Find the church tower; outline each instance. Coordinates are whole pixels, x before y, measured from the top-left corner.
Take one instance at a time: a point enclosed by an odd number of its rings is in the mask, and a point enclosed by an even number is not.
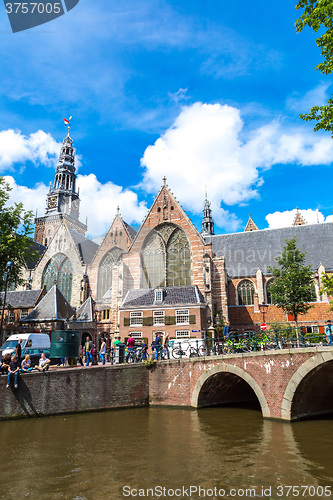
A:
[[[206,193],[203,212],[202,227],[201,235],[204,236],[214,235],[214,222],[212,216],[211,204],[207,197],[207,193]]]
[[[62,221],[66,221],[66,225],[84,236],[87,226],[79,221],[79,208],[80,204],[79,193],[76,189],[75,154],[73,140],[70,136],[70,126],[68,126],[68,132],[63,141],[54,178],[53,187],[50,182],[50,188],[47,194],[47,204],[44,217],[35,218],[35,241],[47,246]]]

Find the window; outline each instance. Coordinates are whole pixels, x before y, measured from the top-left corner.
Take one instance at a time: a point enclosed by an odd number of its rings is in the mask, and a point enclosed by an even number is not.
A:
[[[162,289],[158,289],[156,290],[155,291],[155,302],[162,302],[163,300],[163,291]]]
[[[313,333],[314,334],[319,334],[319,327],[316,325],[312,325],[314,326],[306,326],[305,329],[307,334]]]
[[[98,272],[97,298],[108,298],[111,296],[112,280],[112,270],[114,265],[120,262],[123,254],[122,250],[118,248],[114,248],[105,255],[101,261]]]
[[[71,298],[73,275],[72,267],[70,261],[64,254],[60,253],[50,259],[44,270],[43,277],[43,285],[45,285],[47,293],[51,289],[54,284],[56,284],[63,295],[68,302],[70,302]]]
[[[28,316],[29,312],[29,309],[27,308],[23,308],[22,310],[21,308],[20,318],[23,319]]]
[[[130,312],[130,326],[134,326],[138,325],[142,326],[143,322],[143,313],[141,312]]]
[[[176,324],[189,324],[189,310],[176,310],[175,312],[176,320]]]
[[[180,331],[176,331],[176,337],[177,339],[184,338],[189,338],[190,336],[190,331],[188,330],[178,330]]]
[[[164,325],[165,323],[165,311],[159,310],[161,311],[154,311],[153,314],[153,321],[154,325],[159,325],[157,324]]]
[[[136,338],[142,338],[142,332],[131,332],[131,337]]]
[[[191,262],[190,245],[186,235],[180,228],[168,223],[157,227],[149,236],[143,247],[142,252],[143,282],[142,286],[148,288],[154,288],[168,286],[182,286],[191,284]]]
[[[102,321],[109,320],[110,318],[110,309],[105,309],[101,311],[101,317]]]
[[[271,280],[267,283],[266,288],[267,304],[275,304],[274,298],[270,289],[271,285],[273,284],[274,280]]]
[[[13,310],[9,310],[8,313],[8,324],[10,324],[14,322],[14,312]]]
[[[238,286],[237,291],[238,289],[238,305],[253,305],[254,303],[254,284],[249,280],[243,280]]]

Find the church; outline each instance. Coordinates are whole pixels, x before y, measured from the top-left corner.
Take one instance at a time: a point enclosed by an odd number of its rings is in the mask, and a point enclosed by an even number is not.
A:
[[[26,290],[44,290],[46,296],[57,288],[68,305],[76,309],[76,319],[85,311],[87,321],[94,325],[95,335],[116,334],[123,340],[130,334],[137,339],[145,338],[150,344],[156,334],[169,334],[170,339],[199,338],[214,334],[214,329],[219,322],[230,322],[231,329],[240,332],[259,330],[263,318],[259,305],[266,304],[265,320],[268,325],[292,320],[273,304],[270,288],[273,278],[269,272],[269,266],[274,266],[286,240],[296,236],[296,245],[307,254],[307,262],[313,269],[313,284],[317,299],[307,314],[298,318],[307,332],[318,332],[318,326],[330,319],[328,297],[322,292],[321,274],[333,270],[333,223],[307,224],[298,211],[292,227],[259,230],[250,216],[244,231],[230,234],[215,234],[213,217],[209,199],[204,199],[202,227],[199,233],[168,186],[165,178],[152,206],[138,231],[123,221],[119,207],[100,246],[86,237],[87,226],[80,219],[80,198],[76,183],[75,155],[73,141],[68,131],[62,145],[53,183],[47,195],[45,214],[35,219],[35,240],[41,256],[32,269],[27,269]]]

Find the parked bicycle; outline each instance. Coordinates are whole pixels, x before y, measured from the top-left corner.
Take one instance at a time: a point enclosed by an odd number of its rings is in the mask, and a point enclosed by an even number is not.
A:
[[[202,341],[195,346],[188,340],[183,342],[178,344],[177,346],[177,342],[175,342],[175,346],[172,351],[172,355],[174,359],[178,359],[184,357],[197,357],[204,356],[207,354],[207,350],[206,346],[202,343]],[[188,344],[185,347],[184,344]]]

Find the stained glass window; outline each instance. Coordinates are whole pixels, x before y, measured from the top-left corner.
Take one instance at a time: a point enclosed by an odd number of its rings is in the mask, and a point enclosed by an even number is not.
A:
[[[238,304],[241,305],[253,305],[254,303],[254,291],[255,291],[253,283],[249,280],[243,280],[238,286]]]
[[[47,293],[55,283],[57,286],[68,302],[70,302],[72,290],[73,272],[71,264],[68,258],[63,254],[59,253],[52,258],[45,267],[43,275],[43,283],[46,287]]]
[[[98,281],[97,294],[98,298],[102,298],[111,295],[112,281],[112,270],[114,265],[120,262],[122,255],[123,251],[119,248],[115,248],[105,254],[99,266],[98,273]]]
[[[157,227],[149,237],[142,251],[143,277],[143,287],[150,288],[155,288],[167,286],[182,286],[191,284],[191,262],[190,245],[185,233],[175,225],[167,223]]]

